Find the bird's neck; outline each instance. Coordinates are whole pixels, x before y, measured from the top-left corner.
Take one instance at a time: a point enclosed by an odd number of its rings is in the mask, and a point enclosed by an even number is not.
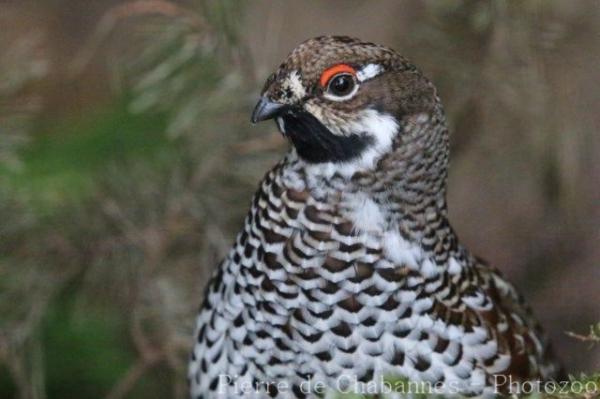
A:
[[[339,201],[359,207],[362,203],[351,198],[360,198],[376,206],[385,216],[387,226],[400,229],[402,233],[418,241],[433,230],[450,229],[447,219],[446,194],[446,181],[448,157],[448,135],[442,108],[430,115],[422,114],[406,117],[400,120],[398,133],[390,151],[379,158],[370,170],[353,170],[351,164],[312,164],[305,162],[297,156],[293,150],[288,157],[291,167],[298,169],[303,183],[313,196],[328,202]]]

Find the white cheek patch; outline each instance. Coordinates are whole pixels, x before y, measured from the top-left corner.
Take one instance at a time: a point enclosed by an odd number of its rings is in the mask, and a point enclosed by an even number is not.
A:
[[[377,64],[368,64],[358,71],[356,75],[359,82],[363,82],[367,80],[371,79],[383,72],[383,68],[381,65]]]
[[[373,144],[368,147],[359,157],[345,162],[330,162],[308,165],[307,170],[316,177],[331,177],[333,174],[338,173],[346,177],[351,177],[355,172],[370,170],[374,169],[378,160],[385,154],[391,150],[394,137],[397,135],[399,127],[397,120],[391,115],[379,113],[377,110],[368,109],[361,112],[357,119],[346,126],[346,130],[351,133],[367,134],[374,139]]]
[[[374,110],[366,110],[360,119],[356,122],[352,130],[356,132],[366,132],[375,139],[374,144],[358,158],[354,165],[360,169],[365,170],[372,169],[381,156],[391,150],[393,139],[397,134],[399,126],[395,118],[390,115],[380,113]]]

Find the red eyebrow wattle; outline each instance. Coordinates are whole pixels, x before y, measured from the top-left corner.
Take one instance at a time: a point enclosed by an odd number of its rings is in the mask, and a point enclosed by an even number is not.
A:
[[[322,74],[320,78],[320,85],[324,88],[332,77],[340,73],[349,73],[356,76],[356,70],[349,65],[345,64],[337,64],[325,70]]]

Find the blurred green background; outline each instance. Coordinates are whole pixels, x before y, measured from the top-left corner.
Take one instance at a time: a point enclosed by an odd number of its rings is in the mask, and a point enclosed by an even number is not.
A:
[[[586,333],[590,324],[600,320],[600,162],[600,76],[600,4],[596,1],[316,1],[294,2],[264,1],[73,0],[1,1],[0,7],[0,398],[186,398],[185,368],[194,320],[207,276],[227,250],[241,224],[258,180],[288,147],[271,124],[249,125],[249,114],[265,78],[297,43],[320,34],[346,34],[392,46],[420,66],[438,87],[446,107],[453,136],[449,192],[450,217],[465,245],[500,268],[524,292],[571,373],[600,369],[600,351],[565,335],[565,330]]]

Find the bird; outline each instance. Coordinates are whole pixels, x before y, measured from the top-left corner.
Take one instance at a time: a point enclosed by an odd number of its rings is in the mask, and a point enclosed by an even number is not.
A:
[[[250,120],[254,123],[272,119],[290,144],[287,154],[263,177],[235,242],[208,282],[197,321],[187,374],[192,398],[274,397],[287,398],[316,397],[332,391],[362,393],[365,388],[381,394],[392,376],[400,381],[421,382],[439,388],[438,392],[474,396],[505,393],[510,381],[552,381],[561,370],[543,330],[522,297],[500,272],[462,246],[449,221],[446,192],[449,157],[449,134],[443,106],[433,83],[412,62],[388,47],[345,36],[320,36],[300,43],[266,81]]]

